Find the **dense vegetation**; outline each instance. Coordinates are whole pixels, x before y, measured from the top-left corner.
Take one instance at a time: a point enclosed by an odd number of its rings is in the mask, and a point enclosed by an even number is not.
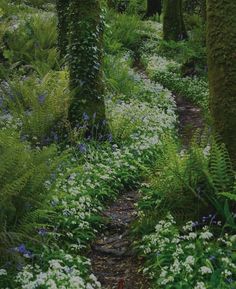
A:
[[[135,190],[141,194],[137,205],[138,218],[132,226],[130,236],[136,256],[143,260],[141,270],[150,282],[150,288],[209,289],[236,288],[236,204],[235,160],[236,60],[236,5],[234,1],[214,0],[179,1],[113,0],[102,1],[94,0],[32,0],[18,1],[0,0],[0,198],[0,288],[31,289],[92,289],[101,288],[101,284],[93,273],[88,255],[91,243],[103,231],[106,220],[101,212],[124,191]],[[185,127],[185,134],[180,134],[181,121],[178,117],[178,96],[202,111],[200,116],[205,124],[193,135],[192,128]]]

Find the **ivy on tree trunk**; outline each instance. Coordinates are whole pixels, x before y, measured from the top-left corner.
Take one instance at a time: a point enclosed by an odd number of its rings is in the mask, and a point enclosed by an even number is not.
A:
[[[69,0],[57,0],[56,3],[57,12],[58,18],[58,46],[60,53],[61,57],[65,57],[66,53],[67,53],[68,39],[68,19],[67,19],[69,4]]]
[[[104,19],[99,0],[71,0],[69,8],[69,43],[68,58],[70,81],[70,86],[74,96],[71,105],[69,112],[69,119],[72,125],[79,125],[84,121],[85,121],[98,128],[105,120],[104,86],[102,66],[103,54],[103,39]]]

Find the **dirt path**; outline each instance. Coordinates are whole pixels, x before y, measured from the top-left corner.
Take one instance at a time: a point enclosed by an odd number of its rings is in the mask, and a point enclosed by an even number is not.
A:
[[[180,95],[175,95],[177,94],[173,93],[173,96],[176,102],[177,111],[179,118],[179,128],[178,126],[179,135],[181,139],[183,146],[184,147],[188,147],[192,139],[196,133],[198,131],[203,132],[204,128],[204,119],[200,108],[189,101]],[[139,74],[144,80],[149,79],[144,67],[140,61],[139,57],[137,56],[134,60],[133,67]]]
[[[136,191],[132,191],[123,194],[103,213],[108,221],[105,229],[102,235],[100,235],[91,247],[91,251],[89,256],[92,262],[92,268],[95,275],[101,283],[103,289],[149,289],[148,282],[139,270],[141,266],[141,260],[138,260],[132,250],[132,245],[129,233],[130,226],[135,220],[137,216],[135,208],[135,203],[137,203],[139,196]],[[192,138],[197,130],[203,130],[203,119],[199,108],[180,96],[174,96],[176,101],[178,116],[179,114],[179,132],[184,148],[188,146]],[[133,67],[145,81],[148,77],[144,69],[138,59],[135,59]]]
[[[181,96],[177,95],[175,98],[176,103],[177,107],[177,111],[179,116],[179,134],[182,141],[184,147],[188,147],[192,139],[196,133],[198,131],[203,132],[204,128],[204,122],[202,114],[200,108],[193,104],[189,101],[185,99]]]
[[[104,215],[108,221],[105,232],[96,240],[92,246],[92,250],[89,256],[92,262],[93,272],[101,283],[103,289],[148,289],[147,282],[139,271],[140,267],[140,262],[132,251],[131,245],[131,239],[129,235],[129,228],[131,223],[135,220],[137,216],[135,208],[135,204],[138,200],[139,197],[136,191],[130,191],[132,192],[125,193],[112,204],[104,213]]]

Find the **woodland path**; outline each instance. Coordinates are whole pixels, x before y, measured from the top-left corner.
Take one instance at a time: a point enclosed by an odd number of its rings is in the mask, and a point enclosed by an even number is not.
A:
[[[139,260],[132,250],[132,240],[130,236],[130,225],[134,222],[137,217],[135,206],[139,198],[139,194],[135,191],[128,191],[123,193],[120,197],[103,212],[104,217],[108,219],[105,230],[100,236],[99,235],[93,244],[89,256],[91,260],[93,272],[101,283],[103,289],[148,289],[149,287],[148,282],[140,271],[142,260]],[[175,96],[177,107],[177,112],[179,116],[179,133],[182,139],[183,147],[187,147],[191,139],[198,129],[203,130],[203,120],[200,109],[189,102],[180,96]],[[147,79],[148,77],[144,69],[137,59],[134,63],[134,68],[140,75],[143,79]]]
[[[92,263],[93,272],[101,283],[103,289],[148,289],[147,282],[141,272],[139,272],[141,260],[138,260],[132,249],[132,243],[129,234],[130,226],[137,216],[135,205],[139,198],[137,191],[130,191],[121,195],[103,214],[108,220],[105,232],[94,242],[90,256]]]

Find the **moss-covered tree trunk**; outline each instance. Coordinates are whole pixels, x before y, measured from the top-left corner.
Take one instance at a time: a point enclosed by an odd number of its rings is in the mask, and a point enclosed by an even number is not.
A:
[[[162,0],[147,0],[147,8],[146,17],[151,17],[158,13],[159,17],[161,15],[162,9]]]
[[[66,53],[67,53],[68,39],[68,23],[67,19],[69,4],[69,0],[57,0],[56,3],[57,12],[58,18],[58,46],[60,53],[61,57],[65,57]]]
[[[210,106],[212,114],[214,126],[216,130],[226,145],[230,153],[232,159],[236,164],[236,1],[230,0],[207,0],[207,36],[208,58],[210,92]]]
[[[208,0],[201,0],[201,11],[202,21],[205,25],[207,17],[207,13],[206,2]]]
[[[104,20],[100,4],[101,0],[70,0],[69,15],[69,49],[68,58],[70,81],[70,86],[73,92],[74,97],[69,112],[69,119],[72,125],[79,125],[84,121],[88,122],[90,127],[93,125],[98,126],[105,121],[104,86],[102,67],[103,51],[103,36]]]
[[[187,34],[183,19],[182,0],[164,0],[164,11],[163,24],[163,28],[164,40],[172,40],[177,41],[182,40],[187,38]]]

